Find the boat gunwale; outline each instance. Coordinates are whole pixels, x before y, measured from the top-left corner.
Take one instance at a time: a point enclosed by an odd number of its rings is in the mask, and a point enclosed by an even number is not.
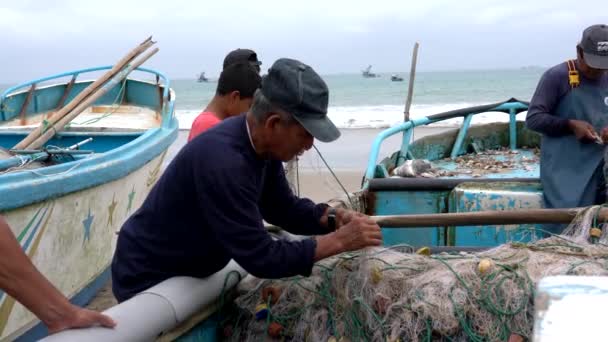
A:
[[[81,74],[95,72],[105,70],[109,70],[113,68],[113,65],[102,66],[80,69],[56,74],[28,81],[15,85],[4,90],[0,96],[0,104],[7,97],[16,95],[21,93],[19,90],[30,86],[36,84],[70,76],[78,77]],[[142,67],[138,67],[133,70],[152,74],[161,78],[165,82],[163,92],[163,100],[170,100],[169,96],[170,82],[169,78],[161,72],[151,69]],[[42,89],[53,86],[65,84],[69,82],[60,82],[58,83],[46,85],[37,89]],[[74,83],[91,82],[91,80],[82,80]],[[143,82],[153,84],[152,82],[141,80]]]
[[[403,133],[403,140],[400,151],[402,155],[406,155],[408,150],[412,134],[415,127],[428,125],[450,119],[461,117],[468,117],[479,114],[490,112],[500,112],[510,115],[510,125],[515,126],[516,120],[515,115],[528,109],[529,102],[511,98],[506,101],[490,104],[453,110],[403,122],[395,126],[382,131],[376,137],[373,141],[365,173],[362,182],[362,189],[368,189],[370,180],[374,179],[375,169],[378,164],[378,160],[381,144],[389,137],[398,133]],[[459,130],[464,133],[457,138],[461,140],[466,136],[466,131],[468,127],[465,120]]]

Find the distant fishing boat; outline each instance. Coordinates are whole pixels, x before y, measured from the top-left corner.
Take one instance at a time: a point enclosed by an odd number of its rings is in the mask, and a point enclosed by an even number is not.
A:
[[[372,66],[370,64],[366,69],[362,71],[362,76],[365,78],[375,78],[380,76],[372,72],[371,71]]]
[[[0,95],[0,151],[0,188],[0,212],[6,219],[25,252],[37,268],[66,296],[76,305],[84,305],[110,280],[110,264],[116,242],[116,233],[123,223],[141,204],[163,171],[163,163],[167,150],[177,136],[178,125],[174,113],[174,94],[166,77],[160,72],[137,67],[139,62],[129,63],[120,69],[109,66],[72,71],[27,82],[8,89]],[[27,341],[39,340],[48,332],[35,316],[9,296],[0,290],[0,341],[22,340]],[[68,117],[79,108],[83,109],[67,128],[59,128],[60,119],[50,129],[38,128],[49,124],[56,118]],[[110,69],[108,81],[78,80],[83,75]],[[126,77],[133,69],[152,76],[156,81],[149,82]],[[50,131],[54,131],[47,143],[36,138],[31,144],[25,142],[37,131],[43,136]]]
[[[394,74],[392,75],[391,76],[391,81],[398,82],[404,81],[402,80],[404,79],[396,74]]]
[[[200,82],[208,82],[208,78],[205,76],[205,72],[201,72],[198,77],[197,81]]]

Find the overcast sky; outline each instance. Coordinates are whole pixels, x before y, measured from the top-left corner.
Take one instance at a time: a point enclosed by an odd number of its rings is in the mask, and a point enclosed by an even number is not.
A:
[[[162,0],[131,1],[127,0],[23,0],[15,1],[1,0],[0,8],[0,83],[23,81],[53,73],[91,66],[112,64],[143,39],[151,34],[161,51],[145,65],[163,71],[172,78],[191,78],[203,69],[211,76],[218,74],[225,54],[236,47],[251,48],[257,51],[265,70],[276,58],[287,57],[299,59],[322,73],[358,72],[369,63],[379,72],[408,70],[414,41],[420,41],[419,71],[467,69],[514,68],[531,65],[550,66],[573,56],[582,31],[588,25],[608,22],[608,0],[581,1],[549,0],[409,0],[381,1],[333,0],[277,1],[201,0],[196,1]]]

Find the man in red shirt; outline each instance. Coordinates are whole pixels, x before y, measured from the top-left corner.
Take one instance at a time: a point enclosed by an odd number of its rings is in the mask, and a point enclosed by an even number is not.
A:
[[[188,139],[190,141],[200,134],[222,121],[223,119],[243,113],[248,111],[252,103],[255,90],[259,88],[261,84],[261,78],[256,69],[246,62],[239,62],[239,63],[227,65],[220,75],[215,95],[208,105],[198,117],[193,122]]]

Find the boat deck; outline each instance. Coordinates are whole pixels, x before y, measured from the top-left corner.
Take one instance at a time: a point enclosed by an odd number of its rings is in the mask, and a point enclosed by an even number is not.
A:
[[[497,150],[488,150],[477,153],[463,155],[453,159],[447,158],[431,161],[433,169],[429,172],[422,174],[423,177],[434,178],[513,178],[531,178],[539,176],[539,150],[536,148],[523,148],[516,150],[503,149]]]

